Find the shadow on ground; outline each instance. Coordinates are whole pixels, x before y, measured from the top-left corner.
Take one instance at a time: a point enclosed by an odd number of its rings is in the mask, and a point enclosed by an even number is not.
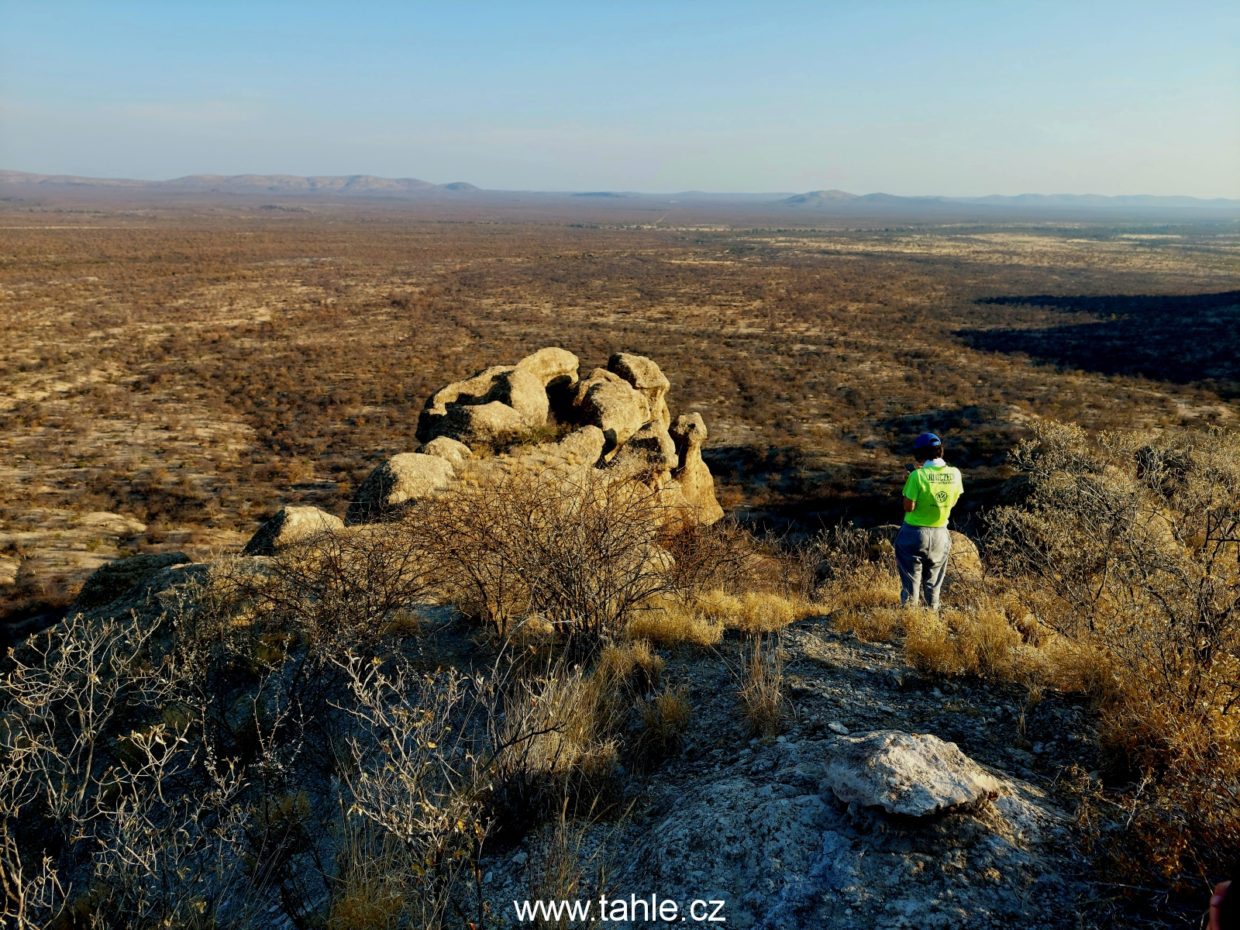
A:
[[[955,334],[975,349],[1007,353],[1022,353],[1044,362],[1107,374],[1135,375],[1178,384],[1199,383],[1228,398],[1240,397],[1240,289],[1224,292],[1190,295],[999,296],[980,299],[980,304],[1061,310],[1068,319],[1061,325],[1035,329],[997,328],[959,330]],[[1073,321],[1072,315],[1088,317]]]

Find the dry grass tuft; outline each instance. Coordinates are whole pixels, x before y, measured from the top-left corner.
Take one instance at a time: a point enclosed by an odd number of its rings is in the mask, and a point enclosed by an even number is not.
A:
[[[752,636],[745,655],[740,695],[743,712],[752,734],[763,738],[775,737],[782,729],[787,703],[783,690],[784,684],[782,643],[778,634]]]
[[[910,662],[920,669],[947,675],[976,675],[1011,680],[1017,677],[1017,649],[1021,644],[1021,637],[1002,610],[992,606],[969,609],[948,609],[939,614],[923,609],[907,610],[905,650]]]
[[[724,629],[723,624],[715,621],[677,598],[659,598],[653,605],[639,613],[630,621],[627,631],[629,637],[647,640],[657,645],[668,646],[690,645],[702,648],[714,646],[722,640]]]
[[[692,706],[683,690],[661,692],[639,705],[642,727],[637,739],[636,749],[638,757],[648,764],[652,764],[677,754],[681,751],[692,715]]]

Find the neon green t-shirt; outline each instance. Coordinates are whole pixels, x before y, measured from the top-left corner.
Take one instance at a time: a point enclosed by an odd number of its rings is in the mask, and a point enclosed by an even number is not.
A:
[[[905,522],[914,526],[933,527],[945,527],[951,510],[963,492],[962,478],[959,469],[948,465],[938,466],[924,465],[909,474],[903,489],[903,497],[915,502],[914,510],[905,514]]]

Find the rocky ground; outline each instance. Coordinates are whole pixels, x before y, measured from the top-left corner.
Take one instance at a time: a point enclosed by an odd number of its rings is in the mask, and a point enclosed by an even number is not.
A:
[[[716,650],[673,653],[663,679],[686,686],[694,714],[683,753],[652,776],[633,780],[630,813],[621,823],[600,822],[587,829],[581,846],[611,864],[604,888],[612,898],[673,899],[684,909],[693,899],[722,900],[721,914],[732,927],[1077,927],[1089,869],[1071,837],[1072,806],[1055,792],[1056,779],[1068,763],[1090,765],[1094,742],[1089,715],[1080,707],[1051,696],[1029,707],[1024,691],[972,682],[929,680],[907,666],[897,645],[868,643],[833,631],[830,617],[815,617],[790,627],[783,638],[789,712],[785,733],[769,740],[750,738],[736,698],[740,682],[741,642],[728,638]],[[996,781],[992,794],[927,817],[890,812],[881,806],[842,800],[837,791],[848,771],[867,768],[848,743],[856,736],[892,730],[949,740]],[[487,895],[496,913],[516,927],[513,901],[530,897],[530,870],[536,868],[540,838],[533,836],[523,848],[488,862]],[[897,810],[898,785],[882,802]],[[933,780],[931,771],[916,775],[923,786]]]

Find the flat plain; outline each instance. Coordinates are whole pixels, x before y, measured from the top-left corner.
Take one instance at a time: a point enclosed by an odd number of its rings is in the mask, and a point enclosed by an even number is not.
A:
[[[815,528],[848,518],[871,524],[891,520],[909,438],[926,428],[940,431],[970,481],[963,526],[1001,492],[1006,453],[1038,416],[1079,423],[1089,429],[1235,425],[1240,387],[1240,229],[1234,221],[1104,224],[1094,222],[924,223],[792,220],[764,215],[577,208],[458,209],[432,205],[189,199],[180,202],[13,200],[0,204],[0,378],[0,481],[0,601],[11,620],[65,601],[94,566],[123,553],[174,547],[197,557],[240,546],[260,520],[286,503],[309,503],[340,514],[361,478],[383,457],[415,448],[418,411],[431,391],[482,367],[555,344],[576,353],[588,369],[618,350],[650,355],[671,376],[679,412],[700,411],[711,433],[705,450],[725,508],[745,520],[779,528]]]

